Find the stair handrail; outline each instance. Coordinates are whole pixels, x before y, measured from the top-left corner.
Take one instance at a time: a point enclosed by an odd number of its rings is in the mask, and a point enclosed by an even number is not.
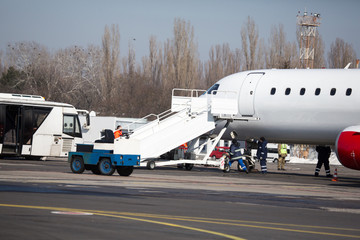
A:
[[[178,95],[175,95],[175,91],[181,91],[188,92],[192,93],[190,95],[191,98],[196,97],[198,97],[204,94],[208,90],[200,89],[189,89],[179,88],[176,88],[172,89],[172,97]],[[201,92],[203,93],[199,95],[200,92]],[[195,94],[196,92],[196,96],[194,96]]]
[[[149,114],[142,118],[136,120],[124,126],[124,129],[127,129],[130,134],[130,127],[138,123],[142,122],[146,119],[151,117],[155,117],[155,119],[151,121],[146,124],[139,127],[135,130],[138,130],[146,127],[146,125],[150,123],[155,121],[159,122],[164,119],[172,115],[174,112],[171,111],[171,109],[169,109],[159,114],[155,114],[153,113]],[[198,89],[187,89],[179,88],[175,88],[173,89],[172,90],[172,97],[175,96],[175,92],[177,91],[181,91],[190,92],[190,97],[188,98],[193,98],[198,97],[204,94],[208,90]],[[178,112],[182,112],[188,110],[191,100],[190,100],[186,102],[185,107],[178,111]],[[180,97],[182,96],[177,96]]]

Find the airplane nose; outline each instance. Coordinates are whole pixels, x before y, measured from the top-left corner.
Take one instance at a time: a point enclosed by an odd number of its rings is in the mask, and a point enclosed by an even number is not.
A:
[[[359,132],[351,131],[342,131],[338,137],[336,145],[336,150],[337,156],[342,165],[349,168],[357,170],[360,170],[360,134]]]

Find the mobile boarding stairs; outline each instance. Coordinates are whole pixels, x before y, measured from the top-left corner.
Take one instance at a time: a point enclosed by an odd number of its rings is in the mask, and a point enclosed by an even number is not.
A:
[[[209,156],[225,132],[228,125],[238,111],[237,94],[232,91],[213,91],[208,94],[205,90],[187,89],[173,89],[171,109],[158,115],[151,114],[145,117],[147,119],[152,116],[155,119],[131,132],[128,137],[114,140],[114,154],[141,154],[141,160],[140,166],[147,166],[150,170],[157,166],[162,166],[182,164],[197,165],[207,165],[220,166],[220,161],[210,160]],[[160,155],[191,141],[186,155],[193,159],[185,159],[165,161],[155,161]],[[199,145],[199,140],[201,136],[215,129],[217,120],[227,120],[228,122],[215,138],[208,138],[204,144]],[[205,145],[207,145],[207,151],[202,160],[196,160],[196,156],[202,151]],[[129,129],[133,123],[123,127]]]

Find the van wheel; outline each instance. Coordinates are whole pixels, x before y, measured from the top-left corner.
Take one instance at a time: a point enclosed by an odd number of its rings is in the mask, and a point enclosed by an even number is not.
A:
[[[274,158],[273,163],[279,162],[278,161],[278,159],[276,158]]]
[[[82,158],[83,157],[77,156],[73,156],[70,163],[70,167],[73,173],[75,173],[79,174],[83,173],[85,169],[84,162]]]

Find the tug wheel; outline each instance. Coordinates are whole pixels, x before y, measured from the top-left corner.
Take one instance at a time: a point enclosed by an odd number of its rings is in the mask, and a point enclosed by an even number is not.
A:
[[[120,176],[130,176],[132,174],[133,170],[133,166],[121,166],[123,167],[119,167],[118,166],[117,171]]]
[[[75,173],[79,174],[83,173],[85,169],[84,162],[82,158],[83,157],[77,156],[73,156],[70,163],[70,167],[73,173]]]
[[[108,158],[102,158],[99,163],[98,166],[99,171],[101,175],[105,175],[110,176],[114,173],[115,170],[111,163],[111,160]]]

